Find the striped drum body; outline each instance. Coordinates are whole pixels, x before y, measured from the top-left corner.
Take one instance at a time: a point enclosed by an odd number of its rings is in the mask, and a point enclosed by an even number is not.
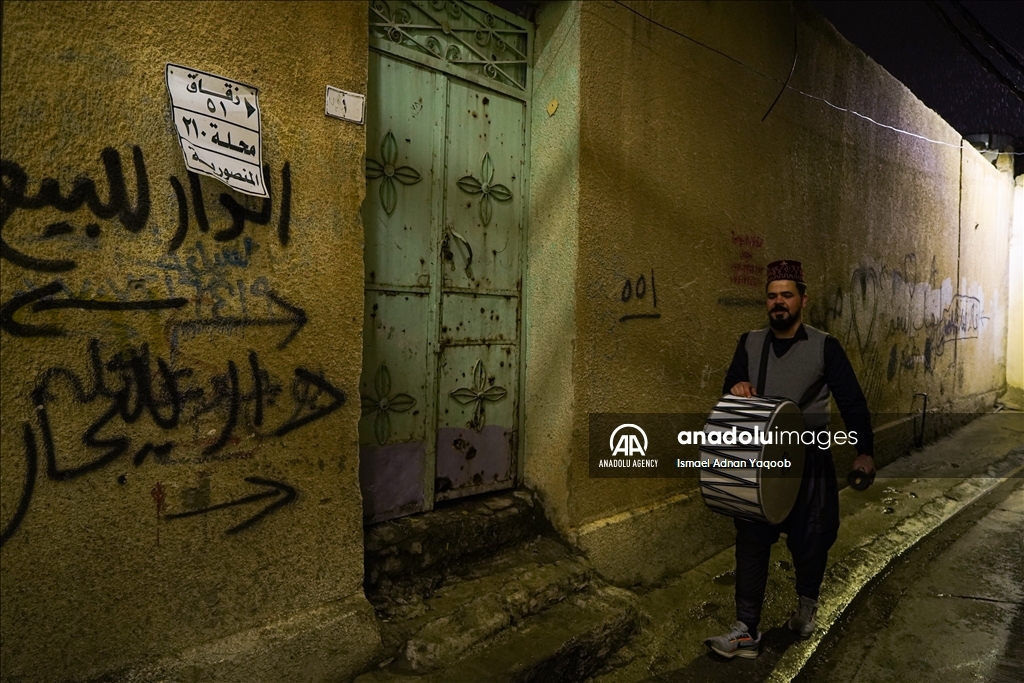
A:
[[[799,434],[804,428],[803,417],[796,404],[786,399],[766,397],[745,398],[727,395],[716,404],[704,427],[705,441],[700,450],[700,459],[708,461],[712,466],[701,469],[699,477],[701,493],[705,502],[713,511],[729,516],[775,524],[782,522],[792,509],[799,491],[804,465],[804,447],[799,441]],[[790,434],[784,438],[781,432],[797,432],[796,439]],[[780,466],[785,461],[789,461],[789,466]]]

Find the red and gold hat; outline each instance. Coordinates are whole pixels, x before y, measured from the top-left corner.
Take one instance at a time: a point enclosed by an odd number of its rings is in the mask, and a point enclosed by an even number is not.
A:
[[[768,264],[767,269],[767,283],[778,280],[791,280],[802,283],[804,282],[802,266],[801,262],[790,260],[780,260]]]

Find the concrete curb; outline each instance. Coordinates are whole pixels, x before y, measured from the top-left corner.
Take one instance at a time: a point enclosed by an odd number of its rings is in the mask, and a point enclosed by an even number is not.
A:
[[[862,492],[847,488],[840,491],[841,524],[838,538],[831,551],[818,614],[819,629],[809,640],[793,642],[785,625],[795,604],[793,567],[784,540],[773,546],[761,629],[769,634],[758,659],[725,661],[709,656],[703,639],[727,631],[734,621],[735,547],[730,546],[662,586],[641,592],[641,608],[652,618],[641,634],[612,658],[609,668],[594,678],[593,683],[633,683],[637,681],[728,680],[730,676],[763,681],[788,682],[797,677],[860,592],[904,554],[953,517],[1009,478],[1024,474],[1024,414],[987,414],[949,435],[882,468],[874,485]]]
[[[822,606],[817,614],[818,628],[811,637],[792,646],[784,653],[767,679],[768,683],[789,683],[797,677],[859,593],[876,577],[925,538],[960,512],[1007,480],[1024,472],[1024,466],[1018,465],[1000,476],[966,479],[925,504],[921,508],[866,544],[856,548],[830,567],[821,598]],[[1012,452],[995,465],[1010,463],[1017,458]]]

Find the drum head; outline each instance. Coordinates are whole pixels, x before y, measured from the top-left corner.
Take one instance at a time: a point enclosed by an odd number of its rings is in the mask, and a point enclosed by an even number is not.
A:
[[[805,448],[799,441],[799,433],[804,430],[803,417],[797,405],[789,401],[784,401],[778,405],[766,426],[766,431],[774,432],[773,443],[762,447],[761,460],[780,462],[788,459],[792,465],[788,467],[761,468],[761,501],[763,514],[769,523],[776,524],[784,521],[792,509],[799,493],[804,468]],[[787,438],[781,432],[796,432],[795,438]]]

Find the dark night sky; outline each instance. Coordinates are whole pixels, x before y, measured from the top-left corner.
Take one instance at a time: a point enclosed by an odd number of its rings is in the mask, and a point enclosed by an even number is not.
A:
[[[1004,134],[1016,139],[1014,149],[1024,153],[1024,102],[982,66],[940,20],[925,0],[888,1],[866,0],[797,0],[804,2],[824,16],[848,40],[865,52],[941,116],[963,136],[985,133]],[[1017,55],[1018,61],[1024,64],[1024,0],[963,0],[962,4],[987,30]],[[937,4],[1000,71],[1024,91],[1024,74],[1002,58],[960,17],[953,0],[940,0]],[[539,0],[491,0],[496,4],[532,21],[543,2]],[[1024,156],[1017,156],[1018,172],[1024,172]],[[642,8],[645,3],[629,3]]]
[[[1003,133],[1019,139],[1015,150],[1024,152],[1024,103],[975,59],[943,24],[925,1],[819,1],[809,3],[830,21],[841,34],[865,52],[939,114],[963,136],[979,133]],[[961,2],[988,31],[1017,53],[1018,60],[1024,64],[1024,0],[998,1],[965,0]],[[944,0],[938,4],[1002,73],[1024,90],[1024,75],[992,50],[959,16],[953,2]]]

